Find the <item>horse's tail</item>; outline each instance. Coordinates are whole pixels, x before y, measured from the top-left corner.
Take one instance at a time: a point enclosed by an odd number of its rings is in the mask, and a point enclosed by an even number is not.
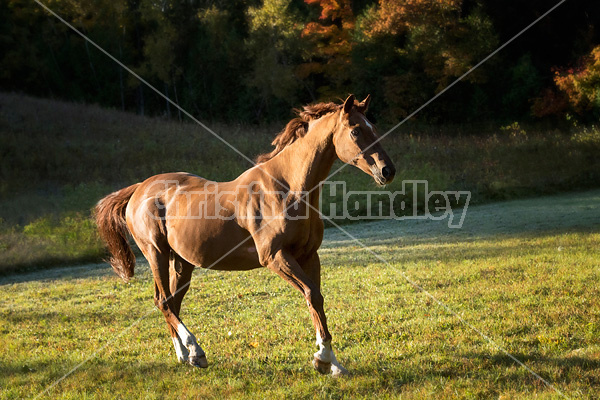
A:
[[[99,233],[107,246],[111,256],[109,261],[115,272],[126,282],[134,275],[135,260],[135,256],[129,244],[127,235],[128,231],[125,218],[126,207],[129,201],[139,184],[138,183],[110,194],[99,201],[95,208],[95,217]]]

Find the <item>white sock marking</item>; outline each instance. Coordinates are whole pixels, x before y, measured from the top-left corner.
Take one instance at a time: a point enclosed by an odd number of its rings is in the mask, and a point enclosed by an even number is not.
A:
[[[316,343],[320,350],[313,355],[321,361],[331,363],[331,372],[332,376],[336,376],[348,374],[348,371],[340,364],[335,355],[332,349],[331,342],[324,342],[320,336],[319,332],[316,333]]]
[[[183,363],[188,361],[189,352],[185,346],[182,343],[178,337],[172,337],[172,339],[176,354],[179,361]]]
[[[324,342],[320,336],[319,331],[316,334],[316,343],[319,348],[319,350],[313,355],[318,359],[323,362],[328,363],[332,362],[333,352],[331,346],[331,342]]]
[[[197,344],[196,339],[192,333],[185,326],[181,321],[177,327],[177,332],[181,341],[185,347],[189,350],[189,357],[191,358],[203,355],[204,353],[201,347]]]

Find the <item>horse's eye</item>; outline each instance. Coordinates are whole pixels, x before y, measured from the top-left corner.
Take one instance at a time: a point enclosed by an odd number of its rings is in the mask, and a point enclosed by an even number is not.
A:
[[[360,132],[361,131],[357,128],[351,130],[350,134],[353,138],[357,138],[359,136]]]

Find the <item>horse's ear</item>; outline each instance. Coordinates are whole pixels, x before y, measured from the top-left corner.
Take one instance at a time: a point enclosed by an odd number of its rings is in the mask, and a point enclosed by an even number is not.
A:
[[[360,103],[359,102],[359,107],[361,110],[363,114],[367,111],[369,104],[371,100],[371,96],[369,93],[366,98]]]
[[[343,107],[344,113],[349,113],[354,105],[355,100],[355,96],[352,94],[348,96],[348,97],[345,101]]]

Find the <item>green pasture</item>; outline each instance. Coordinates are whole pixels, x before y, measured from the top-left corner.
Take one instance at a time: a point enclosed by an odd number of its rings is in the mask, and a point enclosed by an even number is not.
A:
[[[9,275],[0,279],[0,399],[42,398],[49,399],[297,398],[514,399],[597,398],[600,388],[600,190],[473,206],[469,208],[462,229],[449,229],[446,221],[389,220],[343,226],[366,247],[334,228],[327,229],[321,251],[325,305],[338,359],[353,375],[337,379],[315,373],[310,363],[315,348],[313,330],[303,297],[269,271],[233,272],[196,271],[183,306],[183,319],[207,353],[210,366],[205,371],[177,363],[162,314],[154,308],[152,279],[145,261],[139,259],[135,278],[127,285],[118,279],[107,264],[92,264]],[[498,349],[498,345],[553,385],[549,387]],[[436,298],[456,314],[438,305]],[[416,289],[406,278],[428,292]],[[493,341],[486,339],[465,322]],[[372,252],[387,261],[382,263]]]

